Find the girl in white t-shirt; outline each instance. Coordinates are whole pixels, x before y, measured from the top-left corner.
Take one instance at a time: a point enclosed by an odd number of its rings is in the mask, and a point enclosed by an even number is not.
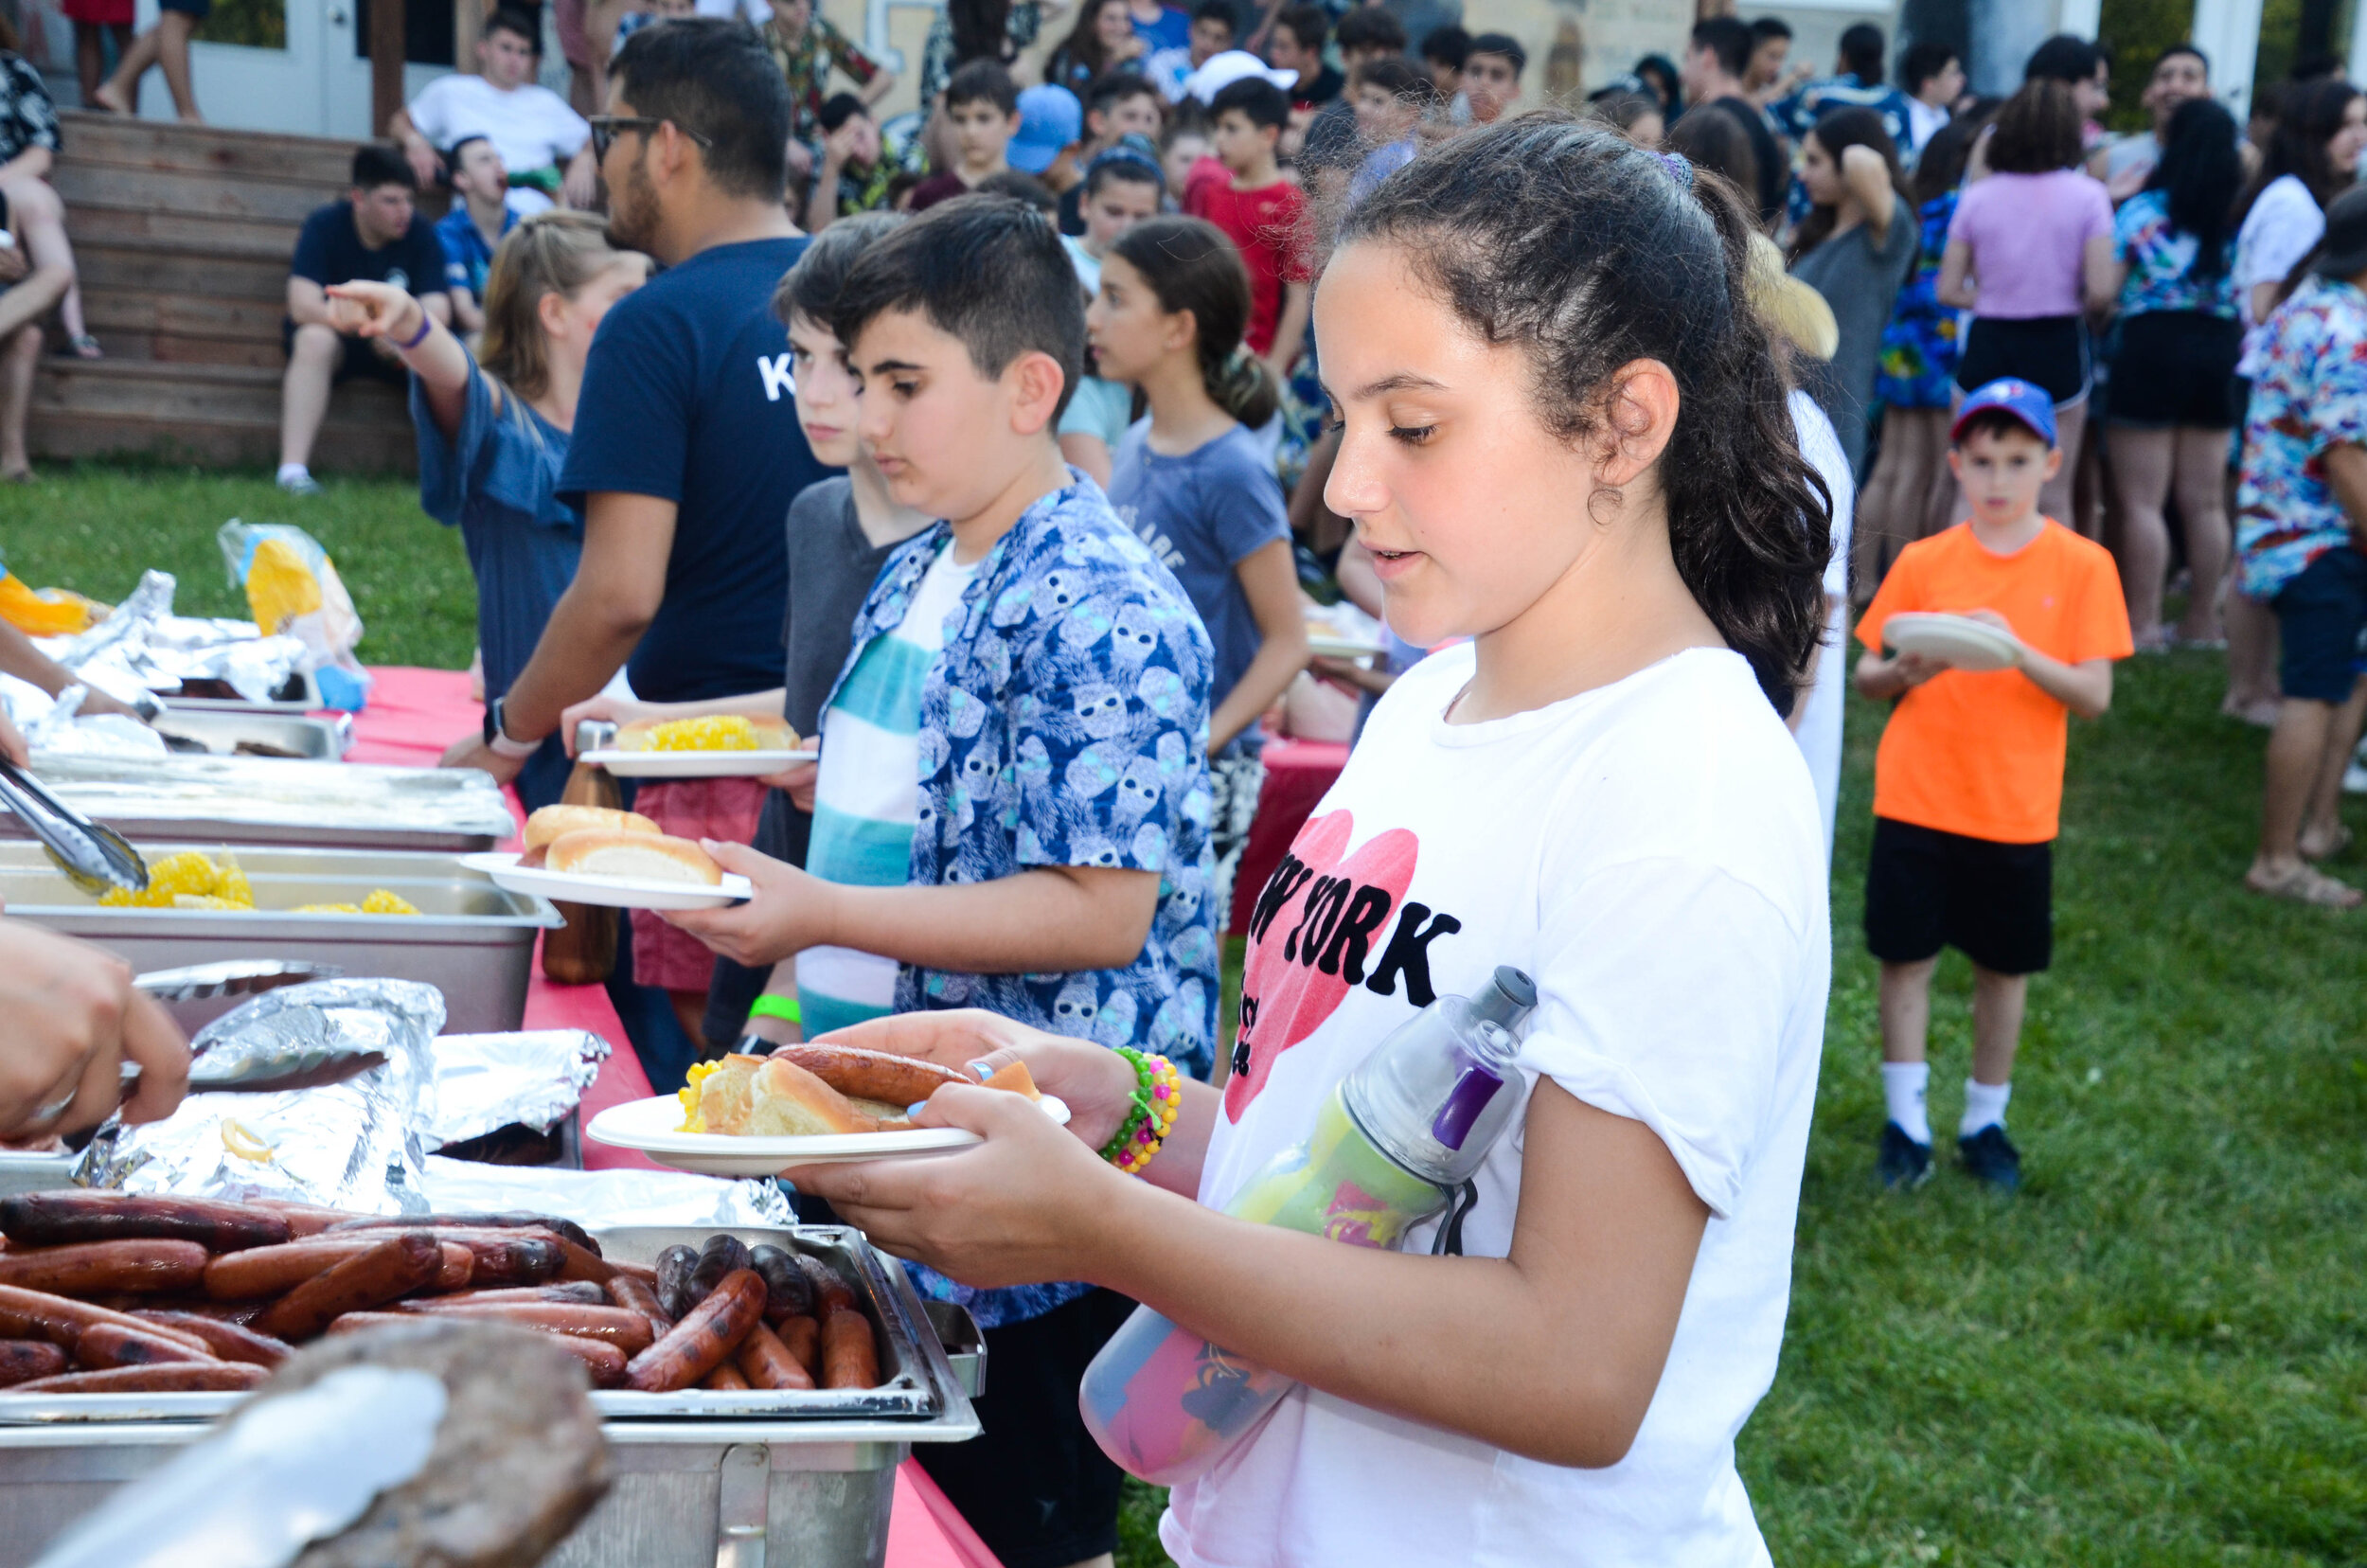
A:
[[[1825,504],[1797,446],[1768,330],[1746,305],[1752,219],[1729,189],[1606,131],[1548,113],[1477,130],[1415,158],[1351,213],[1315,296],[1321,360],[1344,435],[1326,497],[1373,553],[1395,631],[1424,647],[1468,636],[1401,676],[1257,903],[1229,1082],[1182,1085],[1180,1116],[1136,1181],[1094,1153],[1131,1125],[1132,1062],[978,1013],[909,1013],[839,1037],[953,1064],[1017,1055],[1075,1114],[1065,1131],[1014,1096],[948,1087],[919,1115],[984,1133],[984,1145],[945,1158],[789,1171],[885,1247],[981,1285],[1072,1277],[1101,1281],[1301,1385],[1207,1474],[1172,1491],[1162,1541],[1184,1566],[1767,1562],[1733,1446],[1776,1367],[1830,969],[1824,861],[1815,793],[1782,721],[1824,622]],[[1431,1225],[1388,1253],[1234,1220],[1219,1212],[1254,1171],[1307,1135],[1321,1099],[1433,994],[1476,994],[1502,963],[1533,975],[1541,1000],[1520,1046],[1529,1098],[1481,1170],[1459,1256],[1430,1256]]]

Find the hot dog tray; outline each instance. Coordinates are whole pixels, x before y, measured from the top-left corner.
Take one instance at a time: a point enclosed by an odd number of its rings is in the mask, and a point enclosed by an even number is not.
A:
[[[884,1559],[895,1470],[917,1442],[963,1442],[981,1430],[970,1399],[977,1366],[955,1366],[931,1320],[938,1316],[967,1352],[980,1342],[965,1312],[941,1303],[922,1304],[901,1268],[847,1227],[800,1226],[792,1230],[730,1228],[742,1241],[810,1252],[853,1284],[881,1350],[881,1386],[865,1391],[645,1394],[601,1391],[593,1395],[610,1448],[613,1485],[599,1505],[544,1561],[544,1568],[876,1568]],[[243,1396],[217,1393],[0,1398],[0,1568],[23,1568],[49,1541],[119,1485],[154,1470]],[[719,1227],[630,1227],[594,1232],[609,1258],[649,1264],[667,1245],[701,1243]]]
[[[448,1033],[512,1032],[522,1025],[535,935],[564,923],[548,900],[504,891],[450,855],[240,846],[233,850],[264,908],[254,912],[101,907],[68,882],[36,844],[0,841],[0,891],[9,914],[111,949],[142,971],[257,955],[331,964],[354,977],[407,979],[436,985],[446,997]],[[418,916],[294,914],[293,905],[357,901],[375,887],[398,892],[423,912]],[[184,1028],[193,1028],[239,1004],[234,996],[173,1005]],[[220,842],[133,840],[151,866],[177,849],[193,848],[219,855]]]
[[[40,751],[32,772],[62,801],[137,843],[147,839],[201,840],[222,844],[470,853],[486,851],[517,830],[506,798],[488,775],[473,771],[186,754],[141,757],[94,757]],[[22,837],[25,831],[12,816],[0,812],[0,837]]]
[[[212,756],[258,755],[266,759],[301,759],[338,762],[352,743],[352,722],[349,714],[325,718],[251,711],[187,710],[169,705],[152,725],[159,733],[200,742]],[[259,754],[240,754],[242,744],[272,748]]]

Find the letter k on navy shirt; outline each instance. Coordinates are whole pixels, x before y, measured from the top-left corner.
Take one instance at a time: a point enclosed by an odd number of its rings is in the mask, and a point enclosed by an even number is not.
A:
[[[661,273],[608,312],[590,352],[570,448],[558,488],[561,498],[580,508],[594,491],[626,492],[673,501],[679,509],[662,605],[627,666],[635,694],[656,702],[690,701],[765,689],[783,683],[780,626],[788,579],[783,521],[791,503],[809,484],[837,472],[814,459],[795,416],[786,331],[770,308],[774,288],[810,241],[799,237],[714,246]]]

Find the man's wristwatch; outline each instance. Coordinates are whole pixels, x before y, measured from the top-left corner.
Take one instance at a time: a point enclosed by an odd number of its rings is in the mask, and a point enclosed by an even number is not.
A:
[[[484,714],[482,731],[484,742],[498,756],[512,759],[523,759],[535,754],[540,748],[541,740],[524,741],[513,739],[507,734],[504,723],[506,696],[494,698],[488,703]]]

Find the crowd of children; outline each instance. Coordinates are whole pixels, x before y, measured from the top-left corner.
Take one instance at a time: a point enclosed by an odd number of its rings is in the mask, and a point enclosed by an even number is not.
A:
[[[983,1440],[922,1458],[1005,1563],[1066,1568],[1112,1550],[1119,1475],[1080,1423],[1077,1380],[1134,1301],[1302,1384],[1237,1452],[1173,1494],[1162,1539],[1178,1563],[1559,1560],[1575,1543],[1634,1560],[1751,1561],[1760,1549],[1732,1446],[1775,1365],[1830,970],[1827,889],[1843,680],[1889,707],[1878,755],[1863,937],[1881,969],[1882,1183],[1913,1188],[1933,1169],[1927,1020],[1940,950],[1972,960],[1974,1040],[1956,1152],[1973,1180],[2011,1192],[2021,1158],[2004,1125],[2030,976],[2046,969],[2069,719],[2107,713],[2116,662],[2160,635],[2174,510],[2192,588],[2180,636],[2211,637],[2220,572],[2283,649],[2256,889],[2323,905],[2358,898],[2314,864],[2343,847],[2339,792],[2367,703],[2355,663],[2367,600],[2367,194],[2340,195],[2367,139],[2367,98],[2332,83],[2297,89],[2265,154],[2242,153],[2192,49],[2163,57],[2142,148],[2094,132],[2106,62],[2091,45],[2052,40],[2007,104],[1967,100],[1954,51],[1918,45],[1890,86],[1878,31],[1851,27],[1831,78],[1792,66],[1781,23],[1701,22],[1682,63],[1648,59],[1581,108],[1526,108],[1521,44],[1443,22],[1410,39],[1396,8],[1082,6],[1034,84],[1018,83],[1033,7],[951,5],[921,127],[882,127],[863,67],[798,0],[768,29],[665,19],[628,33],[592,141],[612,219],[501,217],[499,160],[460,148],[453,287],[483,315],[474,349],[396,288],[329,291],[411,370],[428,510],[462,527],[480,579],[489,719],[452,757],[549,798],[578,719],[781,714],[821,752],[745,800],[642,798],[756,888],[740,906],[635,920],[627,951],[703,1048],[831,1035],[962,1066],[1021,1059],[1074,1113],[1068,1131],[999,1096],[949,1088],[919,1114],[986,1140],[944,1162],[789,1173],[981,1321],[995,1361]],[[1387,1032],[1439,997],[1476,994],[1501,964],[1534,979],[1523,1131],[1487,1158],[1453,1257],[1343,1248],[1219,1213]],[[1219,1038],[1219,946],[1261,788],[1264,719],[1310,666],[1304,586],[1323,579],[1387,621],[1386,664],[1325,669],[1366,694],[1349,762],[1254,900],[1237,1036]],[[2002,657],[1901,650],[1895,616],[1980,622]],[[2109,422],[2110,550],[2074,499]],[[2232,427],[2248,407],[2233,545],[2223,492]],[[629,652],[635,697],[601,689]]]

